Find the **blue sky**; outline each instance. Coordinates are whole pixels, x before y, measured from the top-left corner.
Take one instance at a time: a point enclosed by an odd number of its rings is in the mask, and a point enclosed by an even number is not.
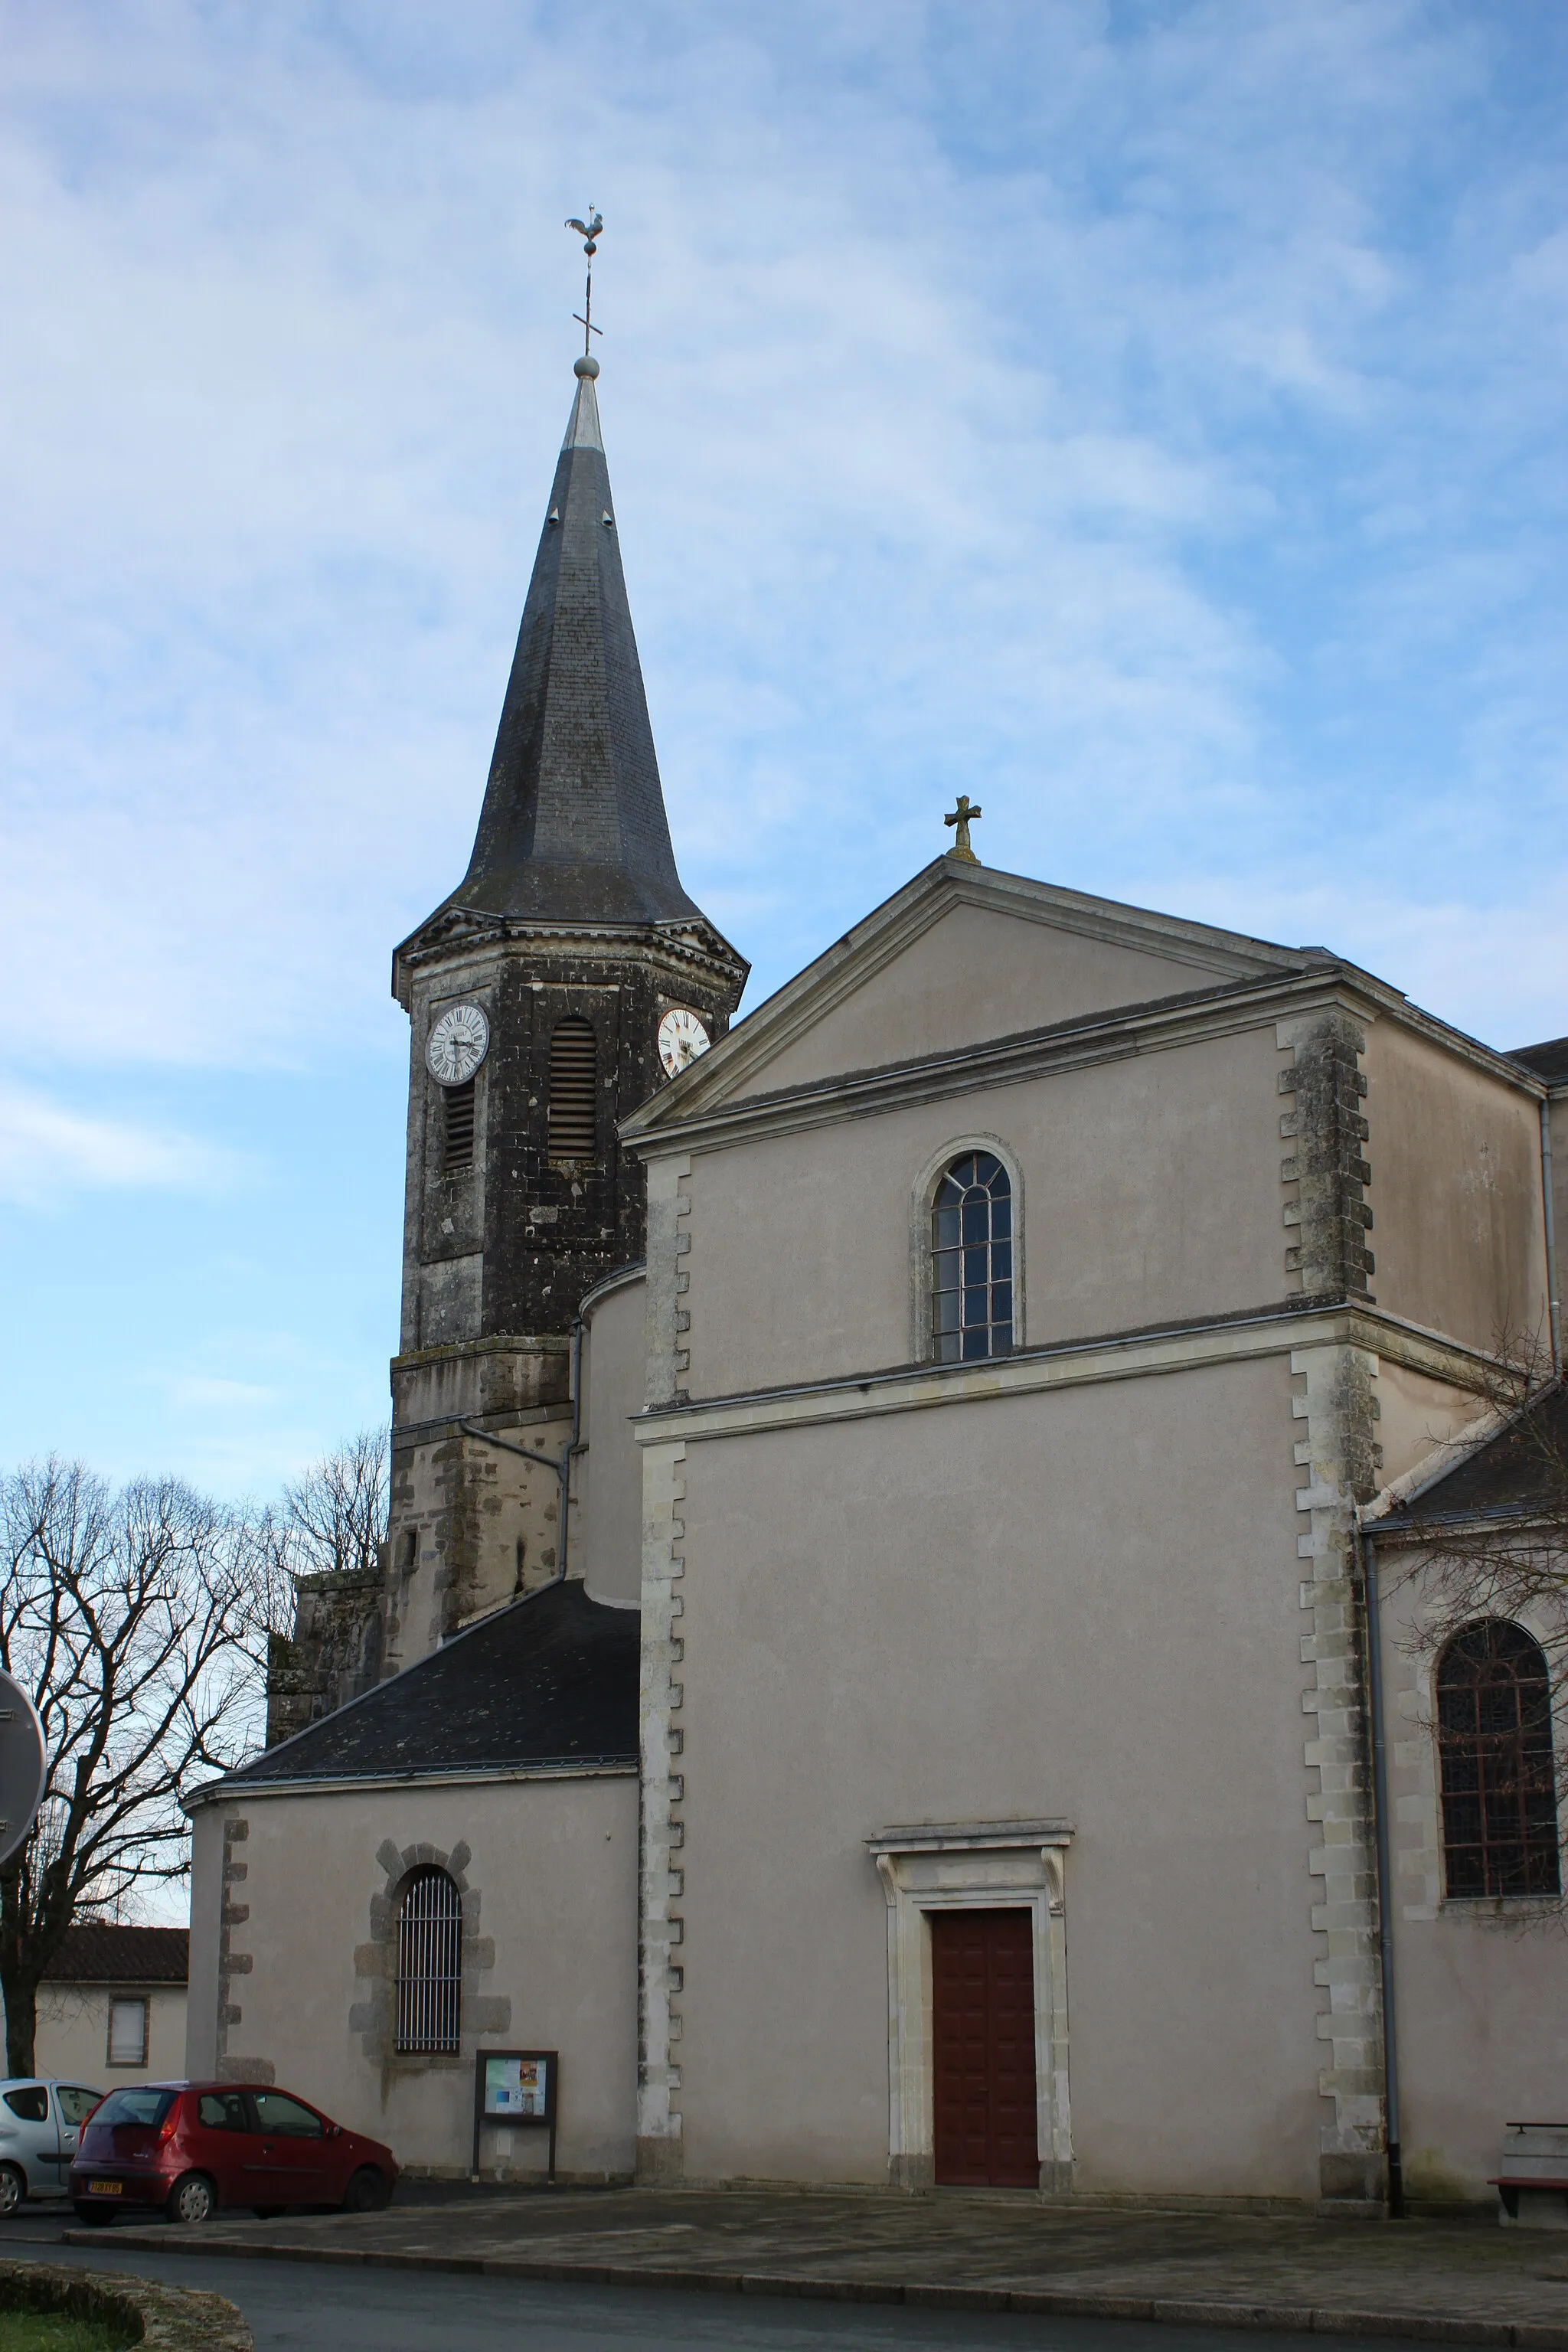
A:
[[[1568,16],[1557,0],[599,0],[597,6],[0,0],[3,775],[0,1462],[54,1446],[116,1472],[174,1468],[221,1491],[262,1493],[348,1430],[382,1417],[396,1319],[406,1024],[388,995],[389,950],[464,870],[571,377],[581,260],[563,215],[601,205],[602,411],[670,818],[686,884],[753,961],[752,1003],[935,854],[955,792],[981,800],[988,863],[1356,957],[1448,1019],[1502,1046],[1567,1031],[1563,407],[1568,283]]]

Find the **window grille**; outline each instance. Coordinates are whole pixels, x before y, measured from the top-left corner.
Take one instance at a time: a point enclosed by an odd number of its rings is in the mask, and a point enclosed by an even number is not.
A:
[[[460,2043],[461,1945],[461,1897],[452,1876],[437,1866],[416,1868],[406,1885],[399,1907],[396,2031],[395,2047],[399,2053],[458,2053]]]
[[[955,1161],[939,1184],[932,1213],[932,1330],[935,1354],[941,1362],[979,1360],[1010,1353],[1013,1347],[1013,1245],[1011,1187],[1007,1171],[997,1158],[986,1152],[972,1152]]]
[[[471,1167],[474,1160],[477,1080],[470,1079],[465,1083],[444,1089],[443,1118],[444,1122],[443,1171],[451,1172]]]
[[[549,1070],[548,1155],[552,1167],[592,1159],[595,1155],[596,1114],[596,1041],[591,1024],[578,1016],[567,1016],[558,1023],[552,1037]]]
[[[1522,1628],[1503,1620],[1485,1620],[1463,1629],[1447,1643],[1437,1664],[1436,1691],[1446,1878],[1449,1896],[1555,1895],[1561,1885],[1549,1673],[1542,1650]]]

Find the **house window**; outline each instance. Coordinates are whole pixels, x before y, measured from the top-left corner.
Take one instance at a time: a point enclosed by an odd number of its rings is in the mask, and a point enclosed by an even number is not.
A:
[[[461,1939],[461,1897],[453,1877],[437,1866],[416,1868],[405,1885],[399,1907],[396,2025],[395,2049],[401,2053],[458,2053],[460,2042]]]
[[[142,2066],[148,2063],[148,2000],[144,1997],[114,1997],[110,2001],[107,2063],[118,2066]]]
[[[932,1211],[932,1330],[934,1352],[941,1362],[980,1360],[1013,1351],[1013,1201],[1008,1171],[993,1153],[972,1150],[954,1161],[939,1181]]]
[[[557,1024],[551,1041],[548,1102],[548,1156],[551,1166],[571,1165],[595,1156],[596,1112],[596,1041],[592,1024],[579,1016],[566,1016]]]
[[[1436,1702],[1447,1892],[1452,1897],[1555,1895],[1560,1890],[1560,1871],[1549,1675],[1542,1649],[1523,1629],[1504,1620],[1484,1620],[1460,1630],[1443,1650],[1436,1671]]]
[[[475,1140],[476,1080],[471,1078],[465,1083],[443,1089],[443,1172],[450,1173],[468,1169],[473,1165]]]

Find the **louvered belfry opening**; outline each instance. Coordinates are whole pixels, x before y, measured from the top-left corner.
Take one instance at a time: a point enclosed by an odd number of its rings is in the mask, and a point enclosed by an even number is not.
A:
[[[444,1089],[443,1167],[446,1173],[471,1168],[474,1157],[477,1080],[470,1079],[465,1083]]]
[[[460,2046],[461,1967],[461,1896],[453,1877],[437,1865],[416,1868],[406,1885],[399,1908],[395,2050],[400,2053],[456,2053]]]
[[[591,1160],[595,1156],[596,1112],[596,1040],[592,1025],[580,1016],[567,1015],[558,1023],[552,1036],[549,1070],[548,1155],[551,1167],[557,1167]]]

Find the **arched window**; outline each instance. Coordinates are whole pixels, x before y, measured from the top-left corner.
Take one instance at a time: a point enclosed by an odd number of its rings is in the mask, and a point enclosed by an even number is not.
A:
[[[399,1905],[395,2047],[400,2053],[458,2053],[460,2045],[461,1946],[461,1896],[453,1877],[437,1866],[416,1868],[407,1881]]]
[[[931,1238],[932,1333],[935,1353],[942,1362],[979,1360],[1010,1353],[1013,1346],[1013,1257],[1012,1191],[1007,1171],[994,1154],[976,1150],[957,1159],[939,1181],[933,1204]]]
[[[574,1163],[595,1157],[596,1114],[596,1043],[593,1026],[580,1016],[569,1015],[558,1022],[552,1036],[549,1070],[548,1118],[548,1156],[551,1166]]]
[[[1450,1896],[1555,1895],[1561,1885],[1549,1673],[1542,1648],[1523,1629],[1504,1620],[1483,1620],[1461,1630],[1446,1646],[1437,1664],[1436,1697],[1447,1890]]]

